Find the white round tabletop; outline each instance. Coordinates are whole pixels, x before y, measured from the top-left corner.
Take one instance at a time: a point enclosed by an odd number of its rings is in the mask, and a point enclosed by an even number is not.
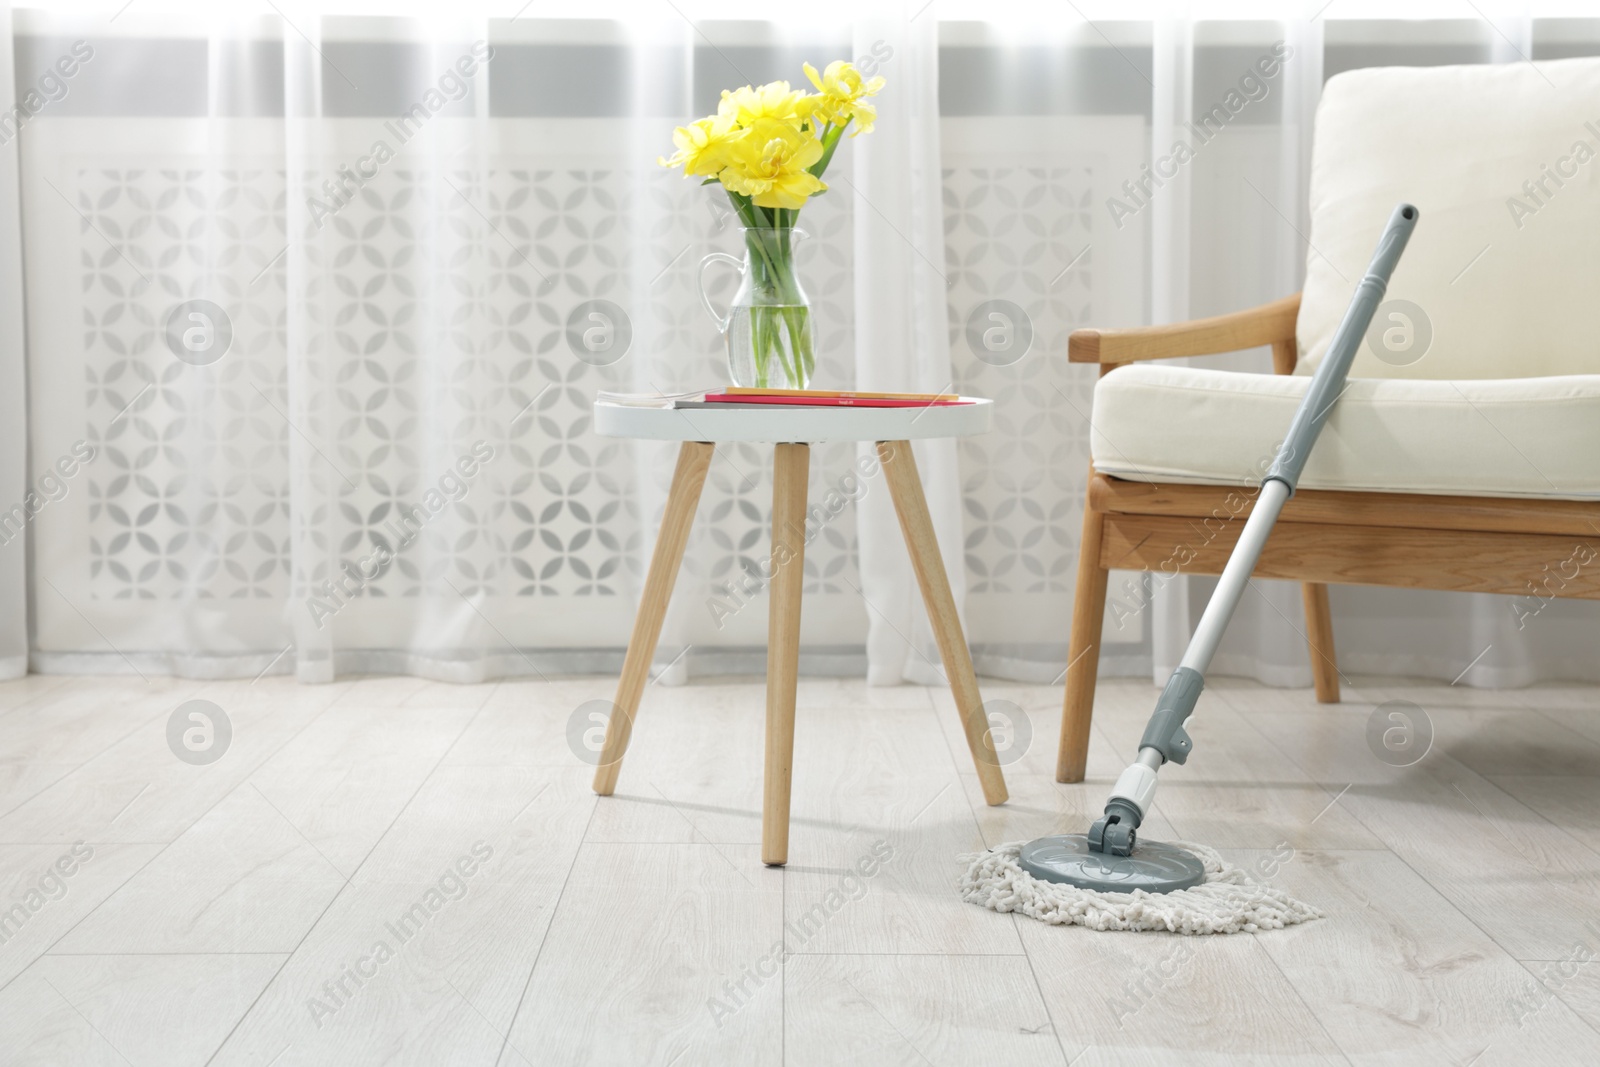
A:
[[[993,402],[988,399],[962,397],[971,403],[900,408],[853,406],[746,405],[722,408],[644,408],[600,402],[594,404],[595,431],[604,436],[660,440],[727,442],[820,443],[836,441],[886,441],[971,436],[987,432],[991,429]]]

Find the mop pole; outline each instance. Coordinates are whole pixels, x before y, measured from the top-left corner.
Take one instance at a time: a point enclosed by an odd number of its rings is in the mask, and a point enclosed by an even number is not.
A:
[[[1193,747],[1183,725],[1193,711],[1204,684],[1204,676],[1285,503],[1293,495],[1299,476],[1334,403],[1343,392],[1350,366],[1419,216],[1416,207],[1402,202],[1392,213],[1367,271],[1341,321],[1264,479],[1254,506],[1183,657],[1164,688],[1142,738],[1137,759],[1118,777],[1102,816],[1087,834],[1091,851],[1129,856],[1136,842],[1136,831],[1152,806],[1159,768],[1166,762],[1184,763]]]

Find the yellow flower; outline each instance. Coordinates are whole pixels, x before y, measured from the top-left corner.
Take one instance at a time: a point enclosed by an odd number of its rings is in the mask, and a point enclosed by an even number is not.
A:
[[[678,150],[671,158],[658,158],[659,165],[667,167],[683,166],[687,175],[714,175],[726,167],[731,146],[744,136],[744,132],[736,127],[732,116],[718,115],[695,121],[689,126],[675,128],[673,139]]]
[[[750,197],[756,205],[768,208],[799,209],[810,196],[828,187],[806,170],[821,158],[823,147],[818,138],[787,121],[771,118],[758,120],[743,137],[731,145],[729,164],[720,174],[721,181],[730,190]]]
[[[812,106],[817,98],[791,88],[787,81],[777,81],[753,88],[746,86],[734,91],[723,90],[718,114],[722,117],[732,117],[739,126],[748,128],[760,120],[771,119],[791,121],[798,126],[809,118]]]
[[[865,102],[863,98],[877,94],[886,83],[882,76],[864,80],[855,66],[845,60],[831,62],[820,76],[814,67],[808,63],[803,65],[804,72],[819,94],[811,99],[815,101],[811,113],[817,121],[841,126],[854,119],[857,127],[852,136],[871,132],[876,118],[876,110],[872,105]]]

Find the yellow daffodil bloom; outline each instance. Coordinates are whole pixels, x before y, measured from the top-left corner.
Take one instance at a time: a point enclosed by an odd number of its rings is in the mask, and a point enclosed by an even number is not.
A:
[[[750,197],[757,206],[768,208],[800,209],[810,196],[827,188],[825,184],[806,170],[822,157],[823,145],[815,136],[790,122],[774,119],[765,119],[755,122],[743,137],[731,145],[728,165],[720,174],[721,181],[730,190]]]
[[[747,86],[734,91],[723,90],[718,117],[732,117],[740,127],[748,128],[762,119],[787,120],[799,125],[809,118],[812,105],[818,99],[799,90],[792,90],[788,81],[777,81],[754,88]]]
[[[808,63],[803,68],[817,94],[791,88],[787,80],[723,91],[717,113],[674,129],[674,154],[657,160],[663,167],[683,168],[685,174],[719,180],[744,218],[750,205],[798,211],[810,197],[828,188],[810,169],[825,170],[845,124],[854,124],[856,134],[872,131],[877,111],[865,98],[877,94],[886,82],[881,76],[867,79],[849,62],[835,61],[821,75]],[[824,143],[819,135],[827,124],[835,128]]]
[[[864,80],[853,64],[841,60],[830,63],[820,76],[815,68],[808,63],[802,65],[806,76],[819,92],[814,99],[812,114],[816,121],[842,126],[853,118],[857,126],[852,136],[871,132],[876,118],[876,108],[864,101],[864,97],[875,95],[887,84],[882,76]]]
[[[673,139],[678,150],[671,158],[658,158],[658,163],[665,167],[683,166],[687,175],[715,175],[726,166],[731,145],[745,135],[744,131],[737,128],[731,116],[718,115],[695,121],[689,126],[675,128]]]

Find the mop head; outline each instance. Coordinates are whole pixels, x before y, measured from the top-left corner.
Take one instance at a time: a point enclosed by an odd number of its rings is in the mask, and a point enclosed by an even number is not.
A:
[[[1205,866],[1205,881],[1190,888],[1157,895],[1137,889],[1131,893],[1102,892],[1037,879],[1021,867],[1018,857],[1026,842],[1016,840],[986,852],[958,857],[967,867],[960,884],[963,900],[1000,912],[1017,912],[1050,924],[1082,926],[1097,930],[1160,931],[1189,935],[1255,932],[1280,928],[1323,917],[1323,912],[1277,889],[1252,882],[1242,869],[1227,863],[1214,849],[1187,842],[1174,843],[1198,856]]]

